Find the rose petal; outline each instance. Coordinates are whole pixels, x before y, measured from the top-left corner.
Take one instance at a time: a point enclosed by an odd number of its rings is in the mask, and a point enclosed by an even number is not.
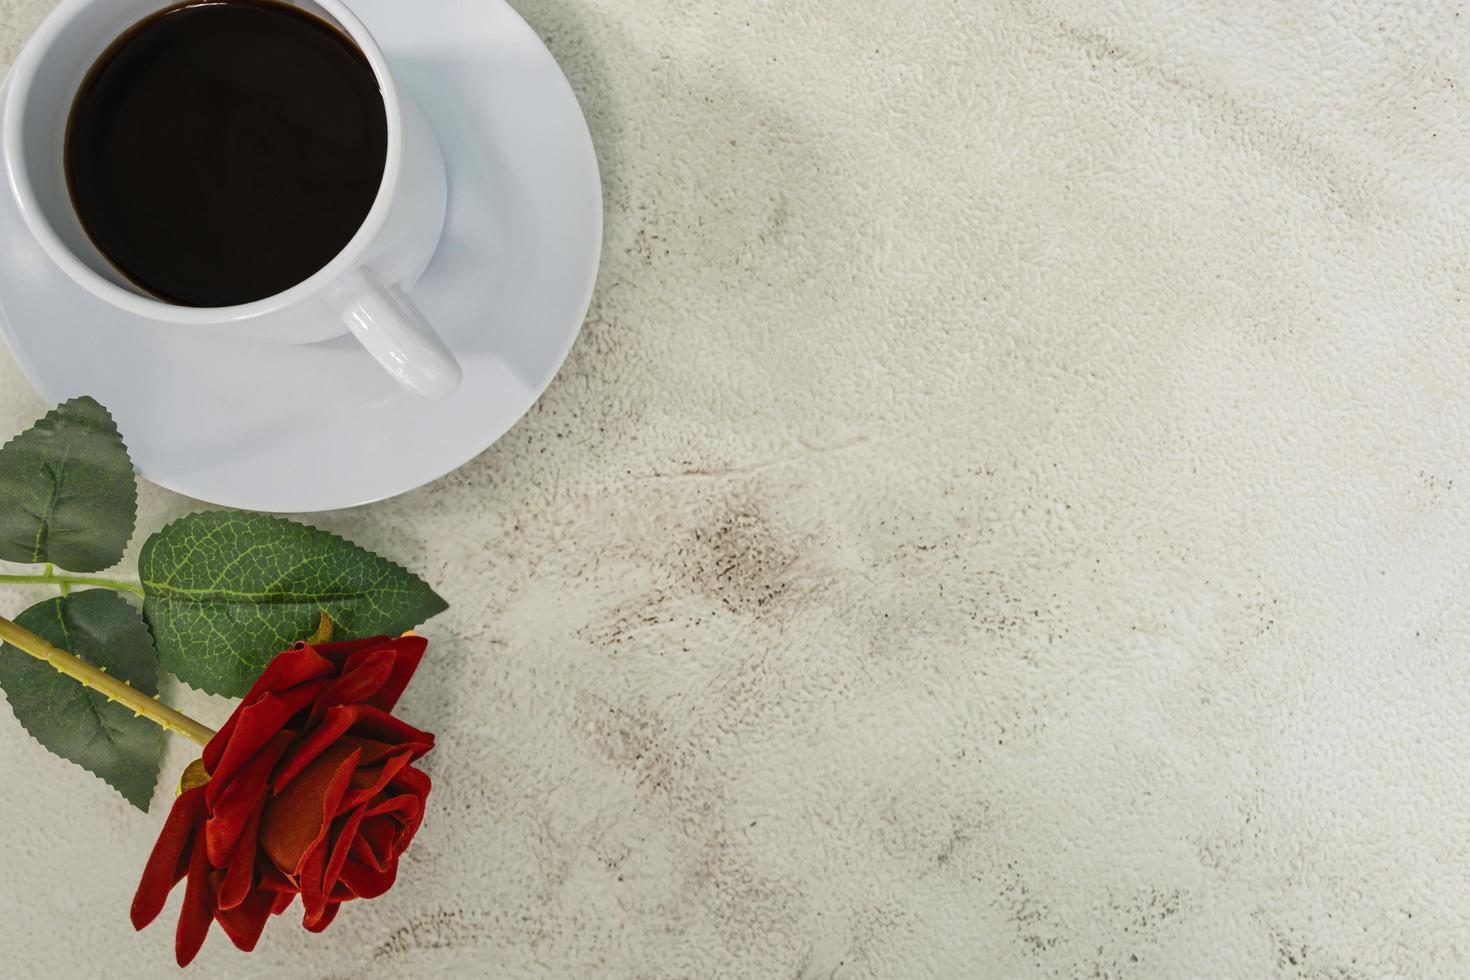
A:
[[[257,891],[237,907],[229,909],[220,908],[216,916],[222,928],[237,948],[246,952],[253,951],[271,914],[276,896],[269,892]]]
[[[202,819],[204,807],[204,788],[200,787],[182,794],[176,798],[147,862],[132,904],[130,916],[135,929],[141,930],[153,921],[161,911],[171,890],[186,874],[191,856],[190,844]]]
[[[403,770],[396,776],[392,787],[393,791],[410,793],[416,796],[421,800],[427,797],[431,791],[432,785],[430,777],[419,769],[408,767]]]
[[[247,697],[263,692],[279,692],[309,682],[332,676],[335,672],[335,665],[331,659],[323,656],[319,650],[304,642],[298,642],[275,657],[253,685]]]
[[[391,676],[395,660],[394,652],[386,647],[362,651],[353,655],[343,669],[342,675],[331,682],[312,707],[312,722],[317,721],[325,710],[338,704],[355,704],[369,700]]]
[[[266,785],[277,762],[292,743],[292,735],[287,732],[279,732],[231,781],[222,776],[213,778],[206,788],[206,801],[210,814],[205,824],[205,834],[212,866],[219,868],[226,866],[242,835],[245,824],[257,812],[266,792]]]
[[[349,742],[338,742],[326,748],[299,776],[267,802],[260,832],[261,845],[283,873],[294,876],[300,873],[302,863],[321,843],[334,819],[340,812],[340,805],[359,757],[359,750]]]
[[[406,846],[412,840],[423,820],[426,811],[425,800],[431,788],[430,778],[420,770],[409,767],[401,771],[389,787],[388,792],[400,794],[375,805],[373,812],[384,813],[395,812],[405,824],[400,832],[401,848]]]
[[[379,642],[370,646],[366,646],[353,652],[340,663],[340,674],[345,676],[363,669],[375,659],[383,656],[391,663],[395,656],[392,647],[392,640],[383,639]]]
[[[376,898],[387,892],[395,882],[398,862],[392,860],[385,869],[379,870],[367,866],[349,858],[342,867],[340,881],[348,887],[357,898],[368,899]]]
[[[204,755],[206,769],[213,774],[226,745],[232,740],[241,710],[254,704],[268,694],[278,693],[335,675],[335,664],[303,644],[299,644],[275,657],[242,700],[240,707],[217,733],[206,748]]]
[[[234,713],[224,729],[205,748],[204,762],[212,781],[225,786],[300,712],[307,708],[326,685],[326,681],[317,681],[280,693],[267,693],[255,702],[242,704]]]
[[[259,827],[265,804],[263,795],[257,802],[228,858],[225,876],[218,895],[218,904],[222,910],[230,910],[244,902],[254,886],[257,861]]]
[[[353,655],[366,650],[373,650],[392,643],[392,639],[385,635],[360,639],[341,641],[315,646],[315,651],[322,657],[331,661],[339,673],[343,671]]]
[[[433,735],[407,724],[384,710],[371,705],[360,705],[358,716],[351,729],[351,734],[359,738],[369,739],[399,746],[412,747],[416,758],[431,750],[435,740]]]
[[[332,903],[327,905],[322,915],[313,922],[309,922],[305,923],[305,928],[314,933],[319,933],[326,929],[334,919],[340,906],[340,903]]]
[[[361,829],[351,848],[351,856],[366,866],[378,871],[386,870],[392,862],[401,825],[397,820],[386,816],[376,816],[364,821]]]
[[[256,863],[259,877],[256,887],[265,890],[293,897],[299,893],[299,885],[279,871],[271,860],[263,860]]]
[[[340,875],[341,869],[347,858],[366,812],[365,807],[359,807],[349,814],[339,831],[323,875],[323,888],[329,896]]]
[[[301,737],[283,759],[273,777],[272,790],[278,794],[329,747],[340,742],[343,736],[352,725],[360,708],[356,706],[337,706],[327,711],[316,728]]]
[[[410,762],[410,753],[405,751],[389,759],[380,766],[369,769],[359,768],[353,775],[348,794],[344,798],[342,804],[344,808],[358,807],[369,802],[383,792],[398,774]]]
[[[353,735],[352,739],[362,750],[361,767],[372,766],[384,758],[401,750],[401,746]]]
[[[418,818],[423,808],[423,800],[415,794],[403,794],[387,798],[373,803],[369,810],[369,816],[376,816],[386,814],[396,816],[401,822],[406,824]]]
[[[204,842],[196,835],[189,867],[185,894],[176,931],[176,959],[179,967],[185,967],[195,958],[205,939],[215,915],[214,890],[211,884],[211,871]]]
[[[370,700],[373,705],[386,712],[392,711],[417,670],[428,644],[427,639],[418,636],[400,638],[392,642],[392,647],[396,655],[393,671],[390,677]]]
[[[290,750],[277,768],[273,783],[273,790],[279,794],[323,751],[349,734],[366,744],[384,744],[409,751],[416,760],[433,747],[433,736],[403,723],[375,707],[358,704],[333,706],[327,710],[316,728],[304,737]]]
[[[305,919],[308,924],[318,919],[324,913],[327,903],[327,890],[323,880],[327,859],[325,846],[315,846],[310,849],[303,859],[299,876]]]

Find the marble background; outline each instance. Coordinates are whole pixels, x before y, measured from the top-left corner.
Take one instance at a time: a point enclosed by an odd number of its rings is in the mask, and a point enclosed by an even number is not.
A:
[[[846,0],[515,0],[565,68],[587,112],[605,171],[606,261],[586,330],[558,382],[510,436],[457,474],[392,503],[312,518],[421,570],[452,603],[403,711],[440,732],[429,820],[389,897],[348,908],[323,938],[279,920],[250,958],[215,935],[192,972],[209,977],[1280,977],[1322,979],[1470,976],[1470,439],[1470,216],[1470,7],[1450,0]],[[143,817],[86,775],[46,756],[1,712],[0,946],[9,976],[159,977],[173,972],[168,925],[134,936],[125,911],[168,793]],[[8,359],[0,359],[0,431],[15,431],[43,408]],[[0,0],[0,62],[7,63],[51,3]],[[196,505],[148,488],[141,520],[149,528]],[[188,708],[218,722],[229,706],[185,693]]]

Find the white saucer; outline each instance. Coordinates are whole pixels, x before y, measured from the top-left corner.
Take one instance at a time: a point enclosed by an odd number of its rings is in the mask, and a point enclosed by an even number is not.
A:
[[[451,189],[445,239],[413,297],[451,346],[466,371],[463,386],[444,402],[424,402],[402,391],[350,337],[306,347],[286,347],[191,336],[188,329],[138,320],[105,305],[61,273],[29,236],[10,193],[0,193],[0,331],[31,383],[50,403],[89,393],[113,411],[142,476],[173,490],[215,504],[274,512],[326,511],[376,501],[419,487],[465,464],[507,432],[548,386],[576,338],[590,302],[602,243],[602,203],[598,165],[586,124],[571,88],[539,38],[503,0],[355,0],[352,7],[382,44],[402,85],[422,104],[445,151]]]

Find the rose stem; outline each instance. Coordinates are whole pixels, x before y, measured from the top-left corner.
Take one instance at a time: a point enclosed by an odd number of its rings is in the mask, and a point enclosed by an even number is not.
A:
[[[126,683],[66,652],[8,619],[0,616],[0,639],[49,664],[57,670],[118,703],[167,730],[172,731],[201,745],[207,744],[215,735],[214,731],[135,689]]]
[[[49,566],[45,573],[25,575],[17,574],[0,574],[0,584],[36,584],[61,586],[64,590],[72,586],[91,586],[140,595],[144,594],[143,586],[130,582],[107,578],[81,576],[57,575]]]

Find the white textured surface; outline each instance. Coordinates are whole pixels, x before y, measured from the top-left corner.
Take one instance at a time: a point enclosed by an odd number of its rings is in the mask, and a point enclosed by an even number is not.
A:
[[[1446,977],[1470,974],[1470,472],[1470,365],[1462,300],[1470,293],[1470,16],[1459,1],[1035,0],[732,4],[692,0],[521,0],[519,6],[566,66],[598,140],[608,191],[607,254],[592,318],[563,375],[533,414],[484,458],[421,493],[322,522],[423,570],[453,603],[404,712],[441,733],[430,817],[391,896],[347,909],[323,938],[278,921],[250,959],[215,935],[194,972],[200,976],[1016,977]],[[172,971],[168,925],[134,937],[125,908],[157,824],[30,744],[7,713],[0,721],[4,839],[0,941],[11,976],[158,976]],[[0,374],[0,422],[8,433],[41,408],[8,363]],[[7,59],[47,4],[0,0]],[[147,527],[187,508],[185,500],[146,493]],[[227,706],[187,701],[209,721]]]

